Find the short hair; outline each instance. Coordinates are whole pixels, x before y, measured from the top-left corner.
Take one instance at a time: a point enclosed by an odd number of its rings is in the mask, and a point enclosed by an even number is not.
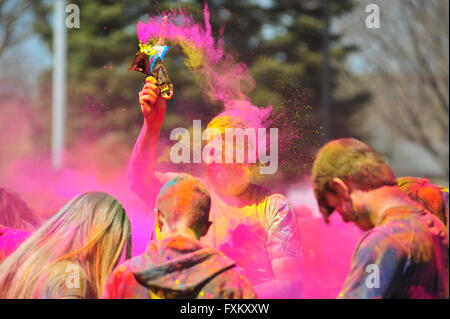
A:
[[[401,177],[397,179],[397,183],[400,189],[411,199],[421,204],[429,211],[440,219],[445,224],[447,223],[446,216],[446,205],[444,195],[440,188],[430,182],[430,180],[424,178],[410,177]]]
[[[332,184],[333,178],[339,178],[346,182],[350,183],[357,189],[364,191],[370,191],[385,186],[392,186],[396,185],[396,178],[392,170],[379,153],[366,144],[354,138],[343,138],[329,142],[319,150],[313,163],[312,176],[313,189],[321,212],[326,221],[334,210],[334,208],[329,206],[325,197],[327,192],[335,193]]]
[[[185,227],[194,230],[197,234],[202,231],[209,221],[209,214],[211,203],[210,196],[207,190],[199,180],[187,174],[183,174],[169,180],[162,188],[157,199],[157,207],[164,219],[170,229],[176,229],[180,227]]]
[[[26,202],[21,199],[19,195],[9,192],[3,188],[0,187],[0,224],[7,227],[23,230],[30,230],[38,226],[38,220],[35,216],[33,212],[26,203]]]

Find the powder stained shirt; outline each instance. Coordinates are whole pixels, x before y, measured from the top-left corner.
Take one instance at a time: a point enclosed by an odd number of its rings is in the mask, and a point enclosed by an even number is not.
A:
[[[141,255],[133,258],[123,263],[116,268],[110,277],[106,285],[103,296],[104,299],[226,299],[252,299],[256,297],[252,287],[247,278],[235,270],[235,262],[217,250],[206,246],[195,240],[178,235],[163,240],[150,242],[145,252]]]
[[[368,232],[361,241],[354,255],[350,273],[338,298],[409,298],[413,299],[444,298],[449,298],[449,241],[447,228],[439,219],[424,209],[404,206],[387,209],[379,226]]]
[[[240,206],[232,205],[225,202],[216,194],[211,186],[206,183],[211,196],[211,208],[210,219],[212,223],[208,233],[201,241],[224,252],[227,256],[236,261],[237,265],[254,285],[273,279],[271,261],[276,258],[287,257],[302,258],[299,228],[295,216],[286,197],[280,194],[273,194],[263,187],[252,184],[246,192],[243,199],[248,204]]]

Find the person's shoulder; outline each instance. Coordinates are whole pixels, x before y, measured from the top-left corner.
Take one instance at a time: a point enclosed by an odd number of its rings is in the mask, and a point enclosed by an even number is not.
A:
[[[272,193],[267,197],[266,204],[266,208],[265,210],[267,217],[270,217],[270,220],[274,221],[279,220],[288,221],[295,221],[294,214],[292,210],[292,207],[287,197],[281,194],[277,193]]]
[[[366,252],[396,251],[398,253],[403,252],[407,253],[409,250],[409,241],[410,243],[409,229],[400,223],[391,222],[391,223],[384,224],[374,228],[365,233],[359,242],[357,250],[360,255]]]
[[[209,282],[209,286],[212,286],[214,291],[218,292],[220,296],[215,297],[227,299],[251,299],[256,298],[256,293],[255,293],[252,285],[246,276],[239,271],[233,266],[222,272]]]
[[[129,273],[133,273],[142,269],[139,268],[141,268],[145,258],[144,254],[140,255],[136,256],[124,261],[117,266],[113,271],[113,275],[118,276],[122,275],[122,276]]]
[[[295,216],[293,212],[292,207],[287,197],[279,193],[271,192],[266,188],[257,184],[255,192],[259,193],[259,197],[257,203],[257,210],[261,215],[265,222],[265,227],[270,228],[276,225],[279,227],[295,227],[296,221]]]
[[[423,207],[402,206],[400,207],[395,207],[390,209],[385,212],[385,221],[377,229],[381,230],[392,235],[402,236],[405,237],[405,234],[418,234],[422,232],[428,233],[430,231],[433,233],[442,229],[446,229],[445,225],[434,215]]]
[[[280,208],[286,205],[289,205],[289,201],[287,197],[280,193],[273,192],[271,191],[267,188],[263,186],[255,184],[252,184],[252,189],[251,191],[253,196],[260,200],[261,202],[264,201],[265,205],[271,207],[276,208]]]
[[[138,283],[135,277],[135,272],[141,270],[140,265],[142,265],[144,257],[143,255],[139,255],[123,262],[116,267],[109,277],[103,292],[102,299],[115,299],[144,298],[148,297],[148,291]]]
[[[369,243],[373,244],[377,244],[382,242],[391,237],[392,228],[390,228],[390,225],[383,225],[374,228],[368,231],[361,237],[360,242],[360,246],[364,244],[365,246]]]
[[[267,201],[274,207],[280,208],[287,205],[290,205],[288,198],[284,195],[279,193],[272,193],[272,194],[268,196]]]
[[[353,256],[352,269],[364,270],[367,265],[374,264],[378,265],[387,263],[390,265],[395,265],[402,261],[407,260],[409,255],[409,245],[404,240],[400,240],[382,229],[377,228],[367,232],[364,236],[363,236],[358,245]],[[390,270],[394,266],[389,266]]]

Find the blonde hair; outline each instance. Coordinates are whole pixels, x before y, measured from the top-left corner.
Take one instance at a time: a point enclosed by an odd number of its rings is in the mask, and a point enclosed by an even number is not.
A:
[[[43,225],[11,255],[0,265],[0,299],[13,298],[38,298],[46,295],[46,291],[52,290],[56,287],[49,287],[56,281],[52,277],[52,270],[56,265],[73,263],[80,266],[84,275],[85,298],[97,298],[101,296],[103,288],[110,274],[118,263],[125,248],[128,259],[131,254],[131,227],[127,216],[120,202],[108,194],[97,192],[90,192],[76,196]]]

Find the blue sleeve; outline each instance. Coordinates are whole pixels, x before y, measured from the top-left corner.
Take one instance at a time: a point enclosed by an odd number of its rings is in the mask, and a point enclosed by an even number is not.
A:
[[[391,298],[395,293],[399,286],[403,271],[408,260],[406,250],[388,233],[381,231],[372,231],[362,239],[353,257],[351,269],[338,298],[351,299],[372,299]]]

